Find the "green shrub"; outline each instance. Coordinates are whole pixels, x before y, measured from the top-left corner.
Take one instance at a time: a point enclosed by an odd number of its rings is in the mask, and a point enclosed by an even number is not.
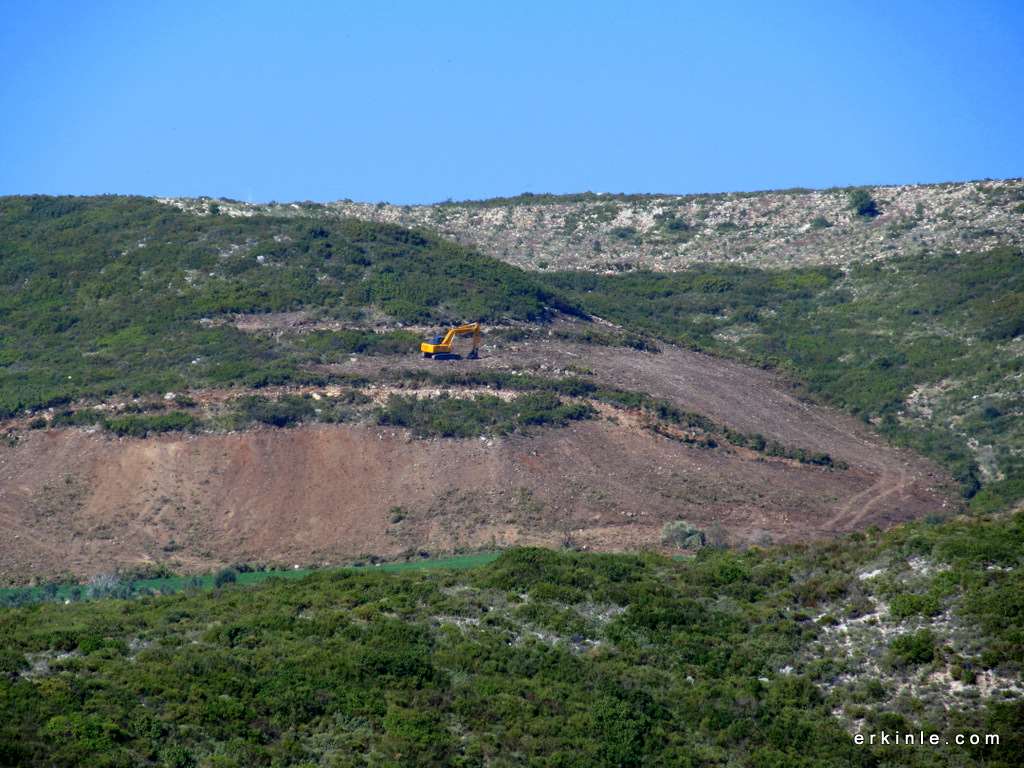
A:
[[[661,539],[663,543],[685,549],[697,549],[706,545],[706,538],[705,533],[683,519],[666,523],[662,528]]]
[[[231,567],[222,569],[215,574],[213,583],[215,587],[220,588],[237,582],[238,574],[237,570]]]
[[[109,431],[119,436],[139,437],[171,431],[197,431],[201,426],[201,422],[190,414],[180,411],[173,411],[168,413],[137,415],[129,415],[103,419],[102,423],[105,430]]]
[[[1015,502],[1024,498],[1024,475],[1016,477],[1011,477],[988,485],[972,498],[970,504],[971,510],[979,514],[989,514],[1001,511],[1008,508]]]
[[[1015,338],[1024,334],[1024,291],[1014,291],[991,299],[981,304],[978,308],[979,321],[985,326],[982,332],[983,339],[1000,340]]]
[[[565,403],[553,392],[534,392],[520,395],[508,401],[492,395],[481,395],[471,398],[454,398],[442,393],[440,397],[419,399],[413,396],[392,395],[377,416],[378,423],[384,426],[406,427],[422,438],[430,436],[463,438],[486,434],[504,434],[537,426],[564,426],[573,421],[592,418],[596,411],[586,403]]]
[[[64,410],[57,413],[53,418],[51,424],[56,427],[92,426],[102,422],[103,418],[102,414],[98,411],[90,409],[84,409],[80,410]]]
[[[853,190],[849,194],[849,207],[859,216],[865,218],[871,218],[880,215],[877,203],[868,191],[862,188]]]
[[[385,736],[384,745],[389,754],[403,757],[402,764],[410,766],[434,766],[447,764],[455,746],[451,735],[435,711],[411,709],[395,706],[390,708],[383,721]]]
[[[690,224],[674,213],[662,213],[655,216],[658,222],[660,227],[669,232],[676,234],[686,233],[691,230]]]
[[[351,354],[385,355],[390,354],[407,354],[418,351],[421,339],[415,334],[405,331],[395,331],[384,333],[376,333],[372,331],[345,330],[341,331],[316,331],[301,337],[301,343],[304,348],[316,354],[323,363]]]
[[[895,618],[901,619],[913,616],[920,616],[929,617],[937,615],[941,610],[938,599],[934,595],[900,594],[893,597],[890,603],[890,613]]]
[[[0,648],[0,678],[6,676],[10,678],[14,677],[24,670],[29,668],[29,664],[23,653],[12,649],[4,648]]]
[[[312,418],[315,414],[312,398],[307,396],[285,395],[275,400],[257,396],[245,396],[233,401],[233,409],[238,418],[245,422],[256,422],[279,428],[295,426],[305,420]]]
[[[936,655],[936,638],[933,632],[927,629],[923,629],[916,632],[901,635],[892,640],[889,647],[889,656],[894,663],[901,666],[926,664],[934,660]]]

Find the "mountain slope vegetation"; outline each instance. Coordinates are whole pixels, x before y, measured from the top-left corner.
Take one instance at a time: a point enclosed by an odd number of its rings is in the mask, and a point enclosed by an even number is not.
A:
[[[0,763],[25,766],[329,766],[384,765],[736,766],[1017,766],[1024,758],[1019,691],[1024,520],[1019,514],[937,524],[922,523],[818,546],[736,552],[707,549],[688,562],[647,555],[605,555],[516,549],[477,571],[391,574],[328,570],[298,581],[274,579],[249,587],[219,576],[214,591],[191,590],[169,596],[42,605],[0,611]],[[845,727],[867,732],[938,734],[939,746],[856,746]],[[955,734],[998,734],[1000,743],[956,745]],[[978,685],[1010,693],[977,699]]]
[[[661,339],[784,370],[816,396],[859,415],[894,440],[940,460],[952,469],[970,497],[985,481],[1016,488],[1024,474],[1024,254],[1017,248],[998,248],[990,251],[906,256],[850,266],[845,272],[829,266],[778,271],[714,266],[673,273],[636,272],[622,275],[601,275],[588,272],[553,273],[543,277],[547,283],[594,314]]]
[[[285,384],[323,381],[324,373],[313,365],[352,353],[407,354],[415,349],[417,335],[404,332],[373,333],[370,326],[463,321],[545,321],[557,310],[577,315],[584,311],[620,324],[639,346],[652,337],[787,371],[813,395],[859,414],[888,436],[945,463],[972,497],[984,483],[1002,498],[1018,497],[1024,484],[1024,410],[1019,383],[1024,359],[1024,256],[1015,247],[963,252],[917,252],[847,265],[765,269],[725,265],[697,266],[675,273],[637,271],[613,276],[588,271],[529,273],[422,232],[349,219],[318,206],[254,208],[230,217],[213,202],[198,215],[147,198],[57,198],[37,196],[0,198],[0,415],[117,393],[150,394],[208,386]],[[303,310],[347,327],[301,334],[244,333],[228,320],[238,314],[281,313]],[[1010,205],[1016,184],[978,188],[979,200]],[[596,330],[587,336],[607,342]]]
[[[156,392],[236,382],[250,384],[302,380],[301,357],[229,326],[200,322],[229,314],[278,312],[314,307],[334,317],[357,322],[378,314],[403,323],[444,322],[466,318],[485,320],[542,320],[553,308],[575,311],[526,273],[434,237],[398,227],[354,221],[271,218],[193,217],[148,199],[117,197],[89,198],[8,197],[0,202],[0,414],[120,391]]]
[[[0,197],[0,414],[8,418],[4,523],[14,520],[14,499],[38,516],[1,544],[28,564],[58,549],[44,531],[61,528],[75,546],[125,548],[123,522],[143,519],[146,533],[178,520],[153,552],[163,558],[189,534],[200,546],[245,532],[245,500],[224,514],[241,527],[202,528],[217,517],[195,501],[230,474],[258,495],[280,481],[279,453],[252,450],[290,436],[343,435],[354,408],[377,414],[369,441],[320,453],[296,447],[298,467],[336,475],[345,454],[429,473],[456,447],[474,468],[506,431],[604,429],[649,411],[665,422],[646,461],[673,516],[685,502],[729,506],[736,497],[706,484],[741,447],[761,510],[794,509],[795,491],[767,498],[770,477],[798,471],[821,484],[799,487],[848,508],[871,497],[899,506],[909,480],[873,446],[863,423],[843,436],[893,468],[898,483],[881,487],[863,467],[844,468],[726,428],[729,406],[760,391],[762,411],[778,412],[783,387],[725,391],[716,423],[651,395],[661,378],[686,391],[725,366],[751,379],[765,372],[677,349],[676,344],[787,372],[796,390],[854,412],[887,437],[945,462],[972,500],[967,511],[938,503],[917,521],[881,531],[874,526],[834,541],[732,550],[676,516],[662,530],[686,537],[687,557],[576,552],[580,516],[560,532],[563,552],[514,548],[475,570],[385,573],[333,568],[299,579],[239,583],[233,569],[206,578],[217,586],[162,595],[108,573],[85,585],[50,583],[7,593],[0,614],[0,764],[35,766],[662,766],[1016,766],[1024,763],[1024,583],[1024,458],[1024,259],[1015,241],[1000,241],[1020,189],[1011,183],[942,191],[938,198],[998,207],[999,229],[973,224],[975,251],[911,249],[912,230],[942,216],[934,211],[894,235],[902,247],[883,259],[766,269],[722,263],[675,272],[524,271],[421,231],[343,218],[314,206],[253,208],[203,201],[199,212],[142,198]],[[51,468],[37,498],[12,467],[30,474],[62,445],[66,464],[82,461],[81,444],[130,449],[136,463],[91,458],[113,486],[145,486],[154,504],[112,506],[91,540],[81,534],[82,479]],[[443,372],[415,355],[423,327],[473,319],[486,320],[500,355],[474,369]],[[478,500],[442,487],[417,509],[375,485],[363,494],[397,531],[414,523],[432,530],[448,507],[472,513]],[[562,486],[573,474],[537,454],[545,444],[524,433],[505,445],[519,476],[501,482],[534,530],[548,511],[524,490],[522,477],[548,470]],[[690,220],[617,221],[604,199],[543,202],[544,208],[583,203],[624,253],[638,237],[691,241]],[[852,733],[998,734],[999,744],[856,747]],[[844,220],[863,256],[876,242],[905,189],[883,199],[872,221]],[[701,222],[729,239],[758,228],[769,209],[731,229],[723,217],[748,200],[727,196]],[[242,447],[236,462],[205,433],[184,453],[182,433],[207,430],[212,419]],[[810,438],[822,424],[784,382],[788,406]],[[302,529],[288,502],[273,505],[281,543]],[[618,389],[599,377],[605,345],[620,345]],[[334,486],[292,471],[289,501]],[[628,387],[639,365],[666,360],[645,392]],[[661,478],[670,450],[687,452],[686,474]],[[587,481],[584,513],[607,506],[605,490]],[[191,487],[181,467],[199,460],[216,469]],[[464,207],[497,218],[522,201]],[[609,535],[622,541],[622,512],[605,508]],[[622,198],[615,205],[658,205],[658,200]],[[298,384],[338,389],[332,399]],[[97,424],[107,431],[94,435],[71,430]],[[958,230],[952,213],[938,237]],[[577,447],[565,461],[588,466]],[[316,419],[332,426],[287,429]],[[290,326],[290,313],[317,321]],[[111,395],[130,402],[108,412]]]
[[[206,199],[165,199],[168,204],[205,215],[212,203],[231,216],[258,212],[289,216],[350,217],[423,228],[528,269],[650,270],[678,271],[703,264],[780,268],[815,265],[843,266],[855,262],[926,252],[985,250],[1001,245],[1024,246],[1024,179],[1000,179],[937,184],[820,189],[797,189],[684,195],[526,194],[507,198],[406,206],[339,201],[330,203],[258,204]]]

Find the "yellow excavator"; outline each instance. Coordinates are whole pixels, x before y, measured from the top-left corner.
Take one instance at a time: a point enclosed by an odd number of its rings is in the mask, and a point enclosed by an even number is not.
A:
[[[424,357],[440,360],[454,360],[461,359],[461,356],[453,351],[453,344],[455,337],[461,335],[472,334],[472,348],[468,355],[468,359],[477,359],[479,355],[479,349],[481,342],[480,322],[476,322],[449,328],[443,336],[438,335],[428,342],[422,342],[420,348]]]

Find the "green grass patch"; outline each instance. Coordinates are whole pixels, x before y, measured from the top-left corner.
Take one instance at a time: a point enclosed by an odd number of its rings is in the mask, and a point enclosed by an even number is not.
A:
[[[398,572],[428,570],[460,570],[479,567],[488,564],[500,555],[496,552],[484,552],[437,558],[419,558],[407,561],[387,562],[377,560],[338,568],[316,569],[305,567],[286,569],[236,569],[235,583],[243,585],[257,585],[269,579],[294,579],[303,578],[321,570],[370,569],[383,572]],[[110,590],[100,590],[96,599],[115,596],[124,598],[146,596],[156,593],[168,594],[187,589],[210,589],[215,586],[216,574],[200,574],[187,576],[177,575],[148,578],[135,578],[130,575],[114,578],[118,587],[111,596]],[[0,605],[26,604],[39,602],[89,599],[90,594],[89,584],[57,583],[44,586],[0,588]]]

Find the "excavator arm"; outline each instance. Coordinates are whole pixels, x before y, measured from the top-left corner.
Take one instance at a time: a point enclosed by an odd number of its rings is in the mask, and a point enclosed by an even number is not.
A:
[[[458,357],[452,353],[454,339],[461,335],[472,334],[472,350],[469,355],[470,359],[476,359],[481,341],[480,323],[476,322],[449,328],[442,338],[436,338],[430,342],[422,342],[420,348],[425,357],[432,357],[436,359],[453,359]]]

